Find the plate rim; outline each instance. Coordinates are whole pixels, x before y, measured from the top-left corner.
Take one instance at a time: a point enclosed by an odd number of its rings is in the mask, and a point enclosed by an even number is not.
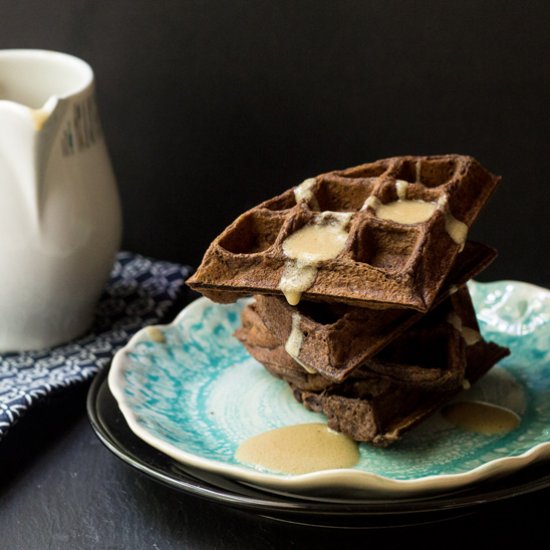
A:
[[[98,438],[110,452],[133,470],[172,490],[244,512],[258,515],[264,518],[318,527],[366,529],[384,527],[397,527],[451,519],[476,511],[481,506],[489,506],[550,488],[550,472],[545,470],[542,475],[532,477],[532,470],[526,469],[505,479],[476,485],[469,490],[441,494],[432,498],[380,499],[360,500],[354,503],[344,502],[302,501],[298,495],[291,499],[256,489],[257,497],[239,493],[239,483],[235,482],[235,492],[217,485],[215,481],[207,482],[196,478],[184,471],[163,470],[159,467],[152,467],[144,453],[159,453],[140,439],[130,430],[120,410],[114,406],[114,419],[110,415],[107,422],[115,422],[118,414],[123,425],[124,435],[133,438],[143,446],[144,454],[137,455],[135,451],[128,452],[128,445],[119,434],[114,434],[102,419],[100,397],[100,391],[105,390],[110,398],[114,400],[106,381],[107,372],[111,365],[107,365],[93,380],[88,392],[86,405],[89,421]],[[163,455],[164,459],[175,462],[169,456]]]
[[[93,380],[88,392],[86,405],[88,418],[93,429],[100,441],[121,460],[134,469],[167,487],[210,501],[231,506],[250,512],[265,514],[284,514],[288,516],[300,515],[308,517],[321,515],[327,517],[349,515],[362,518],[388,516],[394,517],[404,515],[408,517],[423,514],[437,514],[462,510],[526,495],[550,487],[550,472],[546,472],[543,476],[517,485],[497,480],[497,487],[492,490],[483,485],[476,485],[469,491],[443,493],[429,498],[421,497],[390,499],[362,499],[355,502],[315,501],[301,501],[299,495],[293,495],[292,499],[269,492],[262,492],[260,488],[254,488],[261,496],[256,497],[235,493],[211,483],[199,479],[186,472],[175,473],[162,471],[149,465],[144,457],[129,453],[124,443],[105,427],[100,417],[99,408],[100,391],[105,388],[110,392],[106,379],[111,365],[107,365]],[[132,432],[121,412],[117,409],[130,436],[137,438],[146,446],[150,446]],[[152,452],[159,451],[151,446]],[[175,460],[166,455],[167,460]]]
[[[350,478],[353,478],[353,486],[360,482],[360,490],[388,493],[398,493],[409,497],[419,493],[436,493],[442,490],[450,491],[496,475],[505,475],[527,465],[550,456],[550,441],[541,442],[519,455],[495,458],[465,472],[450,474],[433,474],[410,479],[397,479],[361,470],[349,469],[326,470],[304,474],[294,475],[277,474],[256,470],[251,467],[231,464],[199,456],[184,450],[152,434],[138,422],[136,414],[126,403],[122,387],[124,363],[125,356],[139,343],[147,340],[147,331],[149,327],[143,327],[114,356],[107,378],[109,388],[130,428],[140,439],[174,459],[192,467],[231,477],[260,487],[298,492],[311,489],[312,483],[318,488],[337,483],[342,488],[350,485]],[[160,328],[172,327],[188,317],[214,303],[205,297],[199,297],[185,306],[170,323],[154,325]],[[489,282],[468,281],[468,285],[487,286],[498,284],[513,284],[525,288],[531,292],[541,292],[550,298],[550,290],[527,282],[507,279]]]

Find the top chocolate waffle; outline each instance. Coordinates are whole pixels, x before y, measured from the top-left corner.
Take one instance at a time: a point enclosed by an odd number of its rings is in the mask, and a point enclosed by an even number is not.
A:
[[[424,312],[429,309],[466,239],[468,230],[500,180],[471,157],[454,155],[423,157],[395,157],[339,171],[334,171],[312,178],[242,214],[213,241],[196,273],[188,281],[189,285],[214,301],[226,303],[249,294],[283,294],[293,306],[301,299],[335,302],[373,308],[389,306],[411,308]]]

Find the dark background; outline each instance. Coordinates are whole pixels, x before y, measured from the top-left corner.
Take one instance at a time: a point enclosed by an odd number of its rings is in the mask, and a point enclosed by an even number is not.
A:
[[[498,247],[501,256],[479,279],[519,279],[550,287],[549,175],[550,171],[550,1],[471,0],[281,1],[0,0],[0,48],[46,48],[72,53],[88,61],[95,70],[100,112],[118,182],[124,213],[124,248],[154,257],[197,265],[210,240],[243,210],[320,172],[402,154],[462,153],[472,155],[504,181],[471,231],[471,237]],[[275,525],[175,493],[138,475],[100,445],[84,415],[85,387],[55,405],[32,413],[0,447],[0,547],[32,549],[56,548],[317,548],[366,544],[398,548],[400,534],[429,546],[452,536],[465,545],[483,532],[505,547],[512,532],[545,533],[548,490],[536,500],[512,501],[457,522],[393,533],[339,533]]]
[[[550,245],[548,175],[550,171],[550,31],[550,3],[544,1],[464,0],[453,2],[431,1],[194,1],[78,0],[53,2],[0,0],[0,47],[36,47],[66,51],[86,59],[95,70],[100,111],[120,189],[125,219],[124,247],[147,255],[197,265],[208,243],[242,211],[312,175],[390,156],[406,154],[460,153],[473,155],[491,171],[502,176],[504,181],[472,229],[471,237],[499,248],[500,258],[480,279],[519,279],[550,286]]]

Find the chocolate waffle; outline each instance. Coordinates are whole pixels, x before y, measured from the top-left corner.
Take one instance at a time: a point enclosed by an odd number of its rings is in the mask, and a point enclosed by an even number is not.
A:
[[[379,310],[349,306],[342,304],[303,301],[295,307],[288,304],[285,299],[276,296],[256,295],[255,310],[265,326],[279,342],[287,343],[293,331],[300,339],[300,345],[287,350],[298,362],[336,382],[342,381],[355,369],[379,351],[410,326],[421,318],[422,314],[413,310],[394,308]],[[478,243],[468,242],[457,260],[435,302],[440,303],[454,290],[481,271],[496,257],[496,251]]]
[[[346,434],[355,440],[370,442],[376,446],[386,446],[396,441],[406,431],[417,425],[440,408],[461,391],[459,388],[442,391],[436,391],[413,389],[393,383],[384,378],[373,376],[359,381],[351,379],[341,384],[322,391],[314,391],[302,390],[290,384],[293,389],[295,398],[312,411],[321,412],[328,417],[328,427]],[[466,348],[466,379],[473,384],[497,362],[508,354],[508,350],[494,343],[481,340],[475,344]]]
[[[310,409],[327,415],[329,427],[347,434],[358,441],[369,441],[376,445],[385,446],[396,440],[404,431],[414,426],[445,403],[467,385],[474,382],[496,362],[508,354],[508,350],[482,339],[467,289],[464,287],[415,324],[375,356],[353,371],[343,383],[337,383],[317,373],[309,373],[285,352],[284,343],[277,340],[265,325],[252,304],[243,311],[241,328],[235,334],[249,351],[268,371],[289,383],[297,400]]]
[[[467,288],[462,287],[440,305],[415,323],[382,349],[377,355],[371,356],[349,374],[346,380],[377,377],[408,388],[441,390],[462,387],[464,383],[464,350],[466,346],[476,344],[481,338],[475,314]],[[277,338],[269,328],[264,319],[258,313],[258,303],[263,297],[258,296],[255,303],[249,305],[243,310],[241,327],[234,334],[247,348],[251,354],[273,374],[304,390],[320,390],[338,386],[338,382],[312,370],[302,363],[294,360],[285,349],[286,342]],[[343,339],[341,347],[347,347],[350,343]]]
[[[491,174],[471,157],[455,155],[426,157],[397,157],[317,176],[244,213],[215,239],[208,249],[198,270],[187,282],[190,286],[217,302],[231,302],[244,295],[259,294],[284,295],[294,305],[301,299],[332,302],[371,308],[390,307],[410,308],[425,312],[430,308],[465,241],[468,229],[499,182],[499,178]],[[324,254],[302,254],[300,247],[307,234],[310,243],[322,239]],[[394,206],[425,210],[425,215],[411,218],[396,213]]]

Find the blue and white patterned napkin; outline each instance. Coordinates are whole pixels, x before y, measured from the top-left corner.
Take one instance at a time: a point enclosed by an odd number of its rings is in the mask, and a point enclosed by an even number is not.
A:
[[[145,325],[160,323],[184,292],[184,282],[191,272],[190,267],[164,261],[158,261],[128,252],[119,252],[112,273],[97,307],[95,321],[89,333],[80,338],[54,348],[39,351],[8,353],[0,354],[0,441],[18,419],[36,403],[70,386],[90,380],[101,368],[108,364],[116,351],[125,344],[134,333]]]

